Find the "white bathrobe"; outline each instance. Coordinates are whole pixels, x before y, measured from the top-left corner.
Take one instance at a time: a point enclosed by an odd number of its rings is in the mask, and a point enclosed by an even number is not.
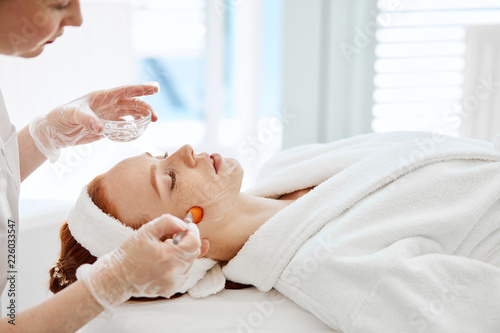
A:
[[[491,143],[476,140],[452,138],[424,133],[369,134],[328,144],[307,145],[280,153],[263,168],[258,183],[249,193],[274,198],[299,189],[317,187],[274,216],[253,234],[238,254],[222,270],[226,278],[236,282],[254,285],[263,292],[275,288],[337,331],[354,333],[467,332],[500,332],[500,154]]]

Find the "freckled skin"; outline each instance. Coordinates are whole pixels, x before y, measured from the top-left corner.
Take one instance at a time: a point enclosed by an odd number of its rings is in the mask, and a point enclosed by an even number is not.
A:
[[[144,154],[124,160],[104,174],[104,187],[113,205],[120,215],[116,217],[126,224],[135,228],[141,227],[137,222],[144,223],[166,213],[184,219],[188,211],[194,207],[199,207],[199,212],[192,212],[195,220],[203,218],[203,222],[198,224],[202,234],[211,233],[212,229],[207,227],[216,221],[220,221],[233,206],[238,197],[243,176],[243,171],[236,160],[225,158],[216,174],[212,160],[204,154],[194,154],[191,146],[185,146],[166,158],[160,157],[154,157]],[[151,184],[150,177],[151,165],[156,165],[156,178],[160,196],[156,193]],[[175,187],[171,189],[173,180],[169,171],[175,171]]]
[[[201,255],[215,260],[226,261],[234,257],[251,235],[277,212],[290,204],[294,200],[280,200],[255,196],[240,191],[244,172],[237,161],[229,158],[222,158],[215,171],[215,162],[205,153],[195,154],[190,146],[186,145],[167,158],[144,154],[124,160],[103,175],[103,186],[107,196],[117,211],[119,221],[136,228],[167,212],[184,220],[188,211],[196,207],[193,212],[194,221],[202,219],[197,225],[202,242]],[[158,191],[155,190],[151,182],[151,174],[155,175]]]

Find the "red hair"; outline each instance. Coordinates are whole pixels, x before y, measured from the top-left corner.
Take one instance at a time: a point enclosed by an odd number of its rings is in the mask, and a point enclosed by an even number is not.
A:
[[[76,271],[78,267],[87,263],[92,264],[98,259],[83,247],[75,240],[70,231],[66,220],[60,230],[61,249],[58,261],[56,265],[49,270],[50,277],[49,288],[53,293],[57,293],[72,283],[76,281]],[[116,210],[107,197],[104,190],[103,181],[103,175],[99,175],[90,182],[88,186],[88,193],[94,204],[100,208],[105,213],[116,217]],[[56,272],[56,267],[59,270]]]

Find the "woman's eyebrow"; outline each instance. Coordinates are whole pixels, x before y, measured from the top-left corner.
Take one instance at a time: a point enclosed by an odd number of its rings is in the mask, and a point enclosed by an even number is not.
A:
[[[157,183],[156,176],[156,170],[157,168],[155,164],[154,163],[151,167],[150,172],[150,180],[153,187],[156,193],[160,196],[160,194]]]

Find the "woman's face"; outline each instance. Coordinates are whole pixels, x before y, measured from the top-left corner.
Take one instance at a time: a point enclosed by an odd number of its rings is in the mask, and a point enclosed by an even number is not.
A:
[[[55,39],[63,34],[63,30],[65,26],[80,26],[82,22],[79,0],[0,0],[0,53],[28,58],[37,56],[41,53],[46,45],[52,43]]]
[[[164,156],[154,157],[147,153],[124,160],[104,174],[103,183],[107,197],[111,199],[111,205],[115,207],[118,212],[116,218],[128,225],[138,229],[142,224],[165,213],[169,213],[183,219],[191,207],[200,206],[204,212],[203,219],[199,226],[203,236],[203,230],[211,230],[207,226],[222,220],[233,207],[240,191],[243,174],[243,170],[236,160],[224,158],[217,154],[210,155],[206,153],[194,154],[192,147],[187,144],[166,159]]]

